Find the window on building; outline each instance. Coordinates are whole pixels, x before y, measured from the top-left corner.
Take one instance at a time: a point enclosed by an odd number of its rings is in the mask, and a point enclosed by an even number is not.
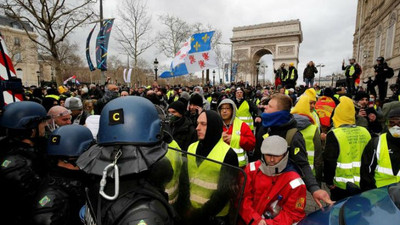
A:
[[[381,53],[382,32],[382,28],[380,25],[377,30],[376,35],[374,49],[374,57],[375,59],[380,56],[381,56],[381,55],[380,51]]]
[[[394,44],[395,34],[395,27],[397,19],[397,17],[396,13],[393,12],[390,17],[389,22],[389,26],[387,30],[386,42],[385,49],[385,58],[389,58],[392,57],[393,53]]]
[[[18,62],[21,62],[22,60],[22,54],[19,52],[17,52],[14,57],[16,58],[14,59]]]
[[[19,46],[20,46],[20,39],[17,37],[15,37],[14,40],[14,45]]]

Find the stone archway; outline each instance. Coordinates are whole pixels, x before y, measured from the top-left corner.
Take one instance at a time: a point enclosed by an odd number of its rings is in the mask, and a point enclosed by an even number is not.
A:
[[[237,73],[234,80],[237,81],[241,80],[246,81],[253,85],[255,85],[257,73],[256,64],[263,55],[270,54],[273,56],[273,64],[271,69],[277,69],[281,63],[289,64],[294,62],[296,69],[299,62],[298,58],[299,52],[299,46],[303,39],[300,20],[291,20],[287,21],[260,24],[233,28],[233,35],[231,39],[233,55],[232,62],[238,64]]]

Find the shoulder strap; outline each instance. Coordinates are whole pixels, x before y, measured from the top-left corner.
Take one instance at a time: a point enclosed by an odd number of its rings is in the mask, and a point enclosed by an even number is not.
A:
[[[286,134],[286,140],[288,144],[288,146],[289,148],[291,144],[294,136],[297,133],[298,129],[296,128],[292,128],[288,130]]]
[[[136,203],[140,200],[145,199],[149,199],[158,200],[165,208],[168,212],[172,219],[176,218],[175,212],[169,204],[165,197],[151,185],[147,181],[143,181],[141,185],[129,192],[123,195],[113,204],[108,207],[103,208],[101,215],[112,214],[110,218],[115,221],[119,220],[122,215],[124,215],[126,211],[130,209],[130,207]]]

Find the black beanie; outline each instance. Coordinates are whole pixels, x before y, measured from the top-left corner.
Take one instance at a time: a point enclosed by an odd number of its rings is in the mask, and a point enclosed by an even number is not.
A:
[[[389,112],[388,117],[388,118],[399,117],[400,117],[400,108],[397,108],[393,109]]]
[[[186,110],[185,111],[185,106],[183,102],[179,101],[174,101],[176,102],[171,103],[168,108],[171,108],[175,110],[182,115],[184,115]]]
[[[355,101],[359,101],[364,98],[367,98],[368,100],[369,96],[366,92],[360,91],[361,92],[357,92],[355,96]]]
[[[189,104],[191,104],[201,107],[203,107],[203,98],[198,94],[192,94],[189,101]]]

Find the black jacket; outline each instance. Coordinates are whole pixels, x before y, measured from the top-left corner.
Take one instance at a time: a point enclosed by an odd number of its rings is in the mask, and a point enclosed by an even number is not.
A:
[[[289,159],[291,159],[302,172],[302,177],[306,185],[308,190],[312,193],[317,190],[320,189],[316,180],[309,165],[307,152],[305,146],[305,142],[303,137],[301,133],[297,131],[294,136],[290,144],[289,155]],[[292,117],[290,121],[284,125],[272,127],[261,127],[257,133],[255,151],[253,157],[249,158],[250,161],[255,161],[261,158],[261,146],[264,134],[268,133],[270,136],[274,135],[278,135],[286,139],[286,133],[291,129],[297,127],[297,121]]]
[[[171,123],[170,125],[172,132],[173,139],[176,141],[182,150],[187,151],[188,148],[190,144],[196,141],[197,141],[197,134],[195,128],[190,120],[185,116],[183,116],[183,117],[174,123]]]
[[[313,79],[315,77],[315,73],[318,73],[318,71],[316,67],[315,66],[311,66],[307,65],[307,66],[304,70],[303,75],[303,79]]]

